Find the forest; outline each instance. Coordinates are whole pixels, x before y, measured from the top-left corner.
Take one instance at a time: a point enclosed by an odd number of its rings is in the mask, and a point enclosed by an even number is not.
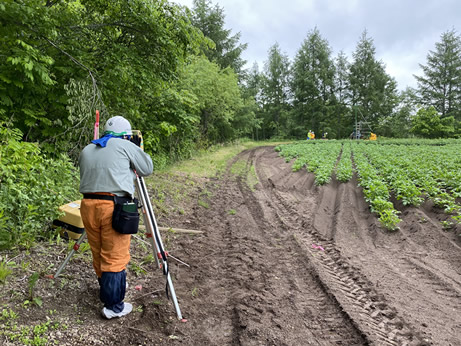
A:
[[[427,55],[427,61],[421,63],[423,76],[415,76],[419,88],[399,91],[395,79],[386,73],[384,62],[377,60],[373,40],[365,30],[359,38],[350,62],[343,51],[334,56],[332,48],[316,27],[310,29],[292,61],[276,43],[270,47],[265,65],[244,69],[247,63],[242,56],[248,44],[241,42],[241,35],[225,27],[225,9],[209,0],[195,0],[191,9],[163,0],[3,0],[0,4],[0,128],[1,134],[0,173],[0,246],[6,247],[29,238],[31,229],[38,230],[51,220],[55,212],[42,206],[56,205],[77,196],[75,186],[78,176],[75,166],[80,151],[91,139],[96,109],[101,112],[101,123],[113,115],[122,115],[143,133],[146,151],[152,156],[156,169],[190,156],[194,152],[243,138],[256,140],[279,139],[305,139],[309,129],[319,135],[328,132],[328,139],[349,138],[356,121],[365,119],[370,129],[380,137],[398,137],[448,138],[461,136],[461,36],[453,29],[442,33],[439,42]]]

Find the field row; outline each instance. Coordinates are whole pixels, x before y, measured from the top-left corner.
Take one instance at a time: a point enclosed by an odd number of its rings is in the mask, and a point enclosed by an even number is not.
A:
[[[457,202],[461,197],[461,142],[457,140],[429,141],[408,140],[372,141],[325,141],[320,140],[297,142],[279,146],[275,149],[288,161],[294,160],[293,170],[298,170],[304,167],[315,174],[315,181],[317,185],[327,184],[334,175],[339,182],[348,182],[355,174],[373,213],[377,214],[382,225],[389,230],[395,230],[399,221],[398,212],[391,200],[391,195],[406,206],[419,206],[427,199],[432,201],[436,207],[443,209],[452,218],[448,221],[443,222],[445,227],[450,227],[456,222],[461,222],[461,205]]]

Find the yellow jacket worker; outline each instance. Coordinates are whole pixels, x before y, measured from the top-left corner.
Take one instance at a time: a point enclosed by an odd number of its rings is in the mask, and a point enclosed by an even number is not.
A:
[[[114,209],[114,195],[120,201],[131,201],[134,191],[135,169],[139,176],[146,176],[152,173],[153,165],[150,156],[134,143],[130,141],[132,133],[130,124],[124,117],[116,116],[109,119],[104,126],[104,134],[102,138],[95,140],[84,148],[79,157],[80,175],[80,192],[84,195],[80,211],[91,249],[93,258],[93,266],[98,278],[100,286],[100,299],[105,304],[101,314],[107,319],[124,316],[132,311],[132,304],[124,302],[126,287],[126,267],[130,258],[129,250],[131,235],[119,233],[112,228],[112,217]]]

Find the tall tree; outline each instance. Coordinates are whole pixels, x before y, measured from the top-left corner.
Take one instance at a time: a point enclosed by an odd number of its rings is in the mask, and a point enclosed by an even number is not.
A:
[[[422,104],[426,106],[434,106],[436,110],[440,113],[442,117],[453,116],[459,121],[461,121],[461,39],[454,29],[441,34],[441,41],[435,44],[435,51],[430,51],[427,57],[427,62],[425,66],[420,63],[424,76],[415,76],[418,84],[418,93]]]
[[[89,140],[95,107],[104,107],[102,122],[111,113],[126,115],[136,126],[141,124],[147,126],[144,130],[156,129],[159,121],[151,118],[154,98],[164,90],[177,76],[177,69],[191,52],[200,46],[202,36],[179,7],[162,0],[145,1],[141,0],[90,0],[47,1],[39,0],[8,0],[0,2],[0,114],[0,118],[10,121],[12,125],[21,129],[26,140],[37,141],[42,144],[55,143],[50,149],[79,152],[77,145],[83,145]]]
[[[260,94],[261,88],[262,79],[262,75],[259,69],[257,62],[255,62],[252,67],[248,72],[246,76],[243,84],[244,94],[254,98],[256,101]]]
[[[399,92],[398,97],[399,102],[394,111],[390,116],[380,118],[376,128],[376,132],[383,136],[390,137],[405,138],[409,136],[411,131],[413,114],[416,114],[417,108],[415,103],[416,97],[414,88],[407,87],[404,91]]]
[[[336,119],[335,133],[328,137],[343,138],[351,134],[352,122],[352,114],[350,106],[350,100],[348,99],[349,81],[349,72],[350,64],[344,51],[340,51],[335,59],[335,65],[336,71],[334,80],[336,101],[335,109]]]
[[[262,120],[261,94],[262,86],[262,74],[259,70],[259,65],[255,62],[252,67],[248,72],[245,77],[244,82],[242,86],[242,94],[244,99],[245,104],[251,105],[252,109],[255,119],[255,121],[251,130],[251,137],[254,139],[259,140],[260,136],[260,132]]]
[[[222,69],[215,63],[210,62],[205,56],[193,58],[190,64],[186,67],[180,86],[182,91],[188,91],[195,100],[194,104],[196,105],[194,112],[199,121],[198,133],[201,141],[205,146],[234,139],[238,135],[252,127],[252,123],[251,111],[245,114],[240,112],[244,106],[237,80],[237,76],[231,68]]]
[[[313,31],[309,32],[301,47],[298,51],[294,60],[292,72],[292,84],[294,113],[296,121],[296,126],[294,123],[293,134],[297,136],[304,136],[310,128],[317,133],[324,132],[332,132],[332,128],[333,122],[331,118],[333,111],[332,106],[334,102],[334,84],[335,68],[333,60],[331,58],[331,49],[327,41],[321,37],[320,33],[316,27]]]
[[[243,52],[247,47],[247,44],[240,43],[241,34],[239,33],[232,35],[230,29],[224,29],[225,19],[224,9],[216,5],[212,6],[211,0],[194,0],[192,23],[203,32],[204,36],[208,38],[214,43],[214,48],[207,45],[202,46],[203,51],[210,61],[215,62],[222,68],[231,67],[242,79],[244,71],[242,69],[246,62],[241,56]]]
[[[375,57],[375,48],[372,39],[368,37],[366,29],[362,35],[353,54],[353,61],[350,67],[349,82],[349,95],[353,107],[355,107],[354,112],[358,112],[373,128],[377,124],[379,119],[390,115],[398,101],[396,81],[385,72],[385,66],[381,61],[377,61]]]
[[[261,99],[263,106],[263,137],[268,138],[275,135],[284,135],[282,126],[283,122],[286,118],[289,107],[288,103],[289,97],[289,86],[290,64],[288,56],[282,52],[278,42],[269,48],[268,59],[265,63],[262,81]]]

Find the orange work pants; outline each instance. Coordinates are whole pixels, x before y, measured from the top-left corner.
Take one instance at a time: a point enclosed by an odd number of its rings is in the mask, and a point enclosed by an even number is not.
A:
[[[102,272],[118,272],[125,270],[130,258],[129,250],[130,246],[131,234],[120,234],[112,228],[112,216],[114,208],[114,202],[109,200],[89,199],[83,199],[81,203],[80,211],[82,219],[91,249],[93,258],[93,266],[96,273],[99,278],[102,276]]]

